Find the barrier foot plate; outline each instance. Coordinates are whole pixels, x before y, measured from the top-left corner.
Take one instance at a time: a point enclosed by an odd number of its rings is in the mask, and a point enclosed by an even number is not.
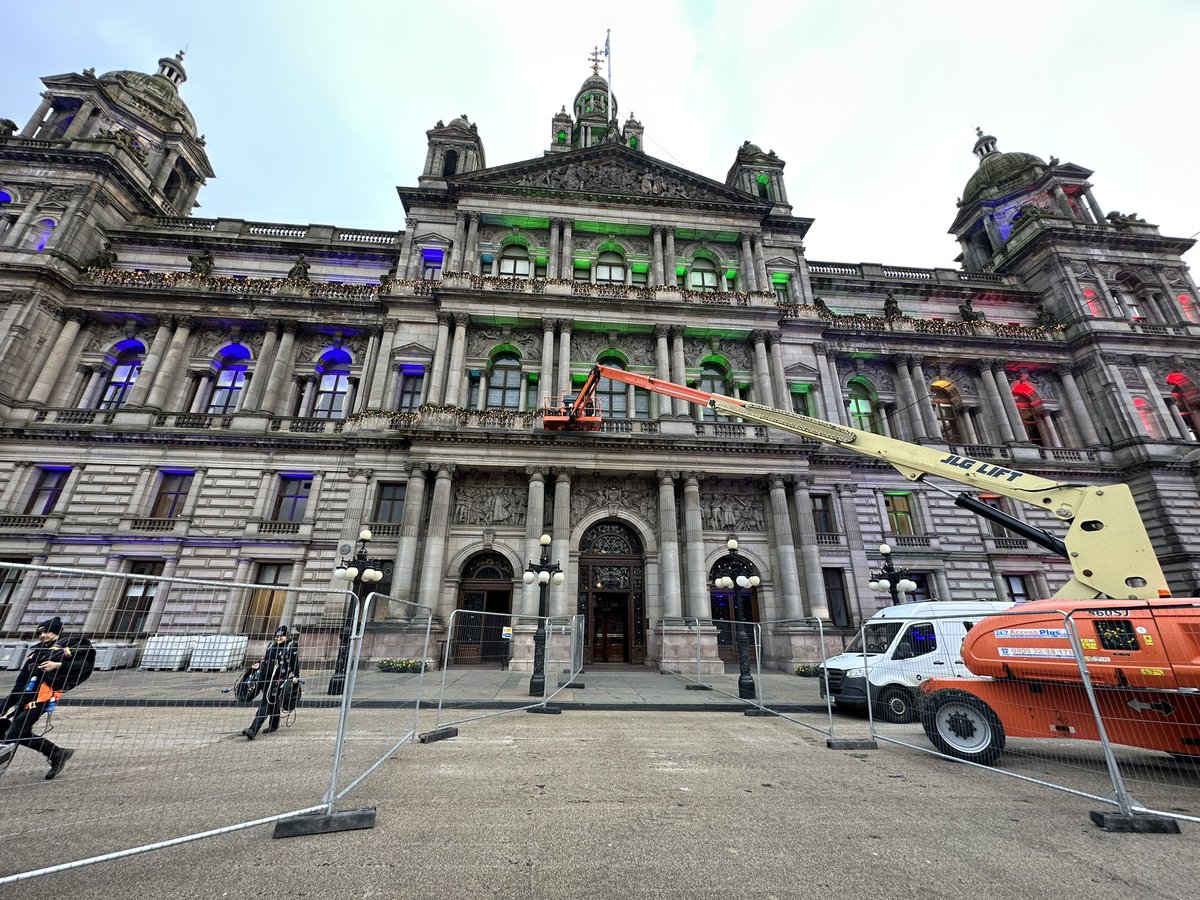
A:
[[[580,681],[569,681],[559,681],[557,686],[561,688],[580,689],[585,689],[585,683]]]
[[[872,739],[839,739],[829,738],[826,742],[828,749],[839,750],[877,750],[878,746],[876,741]]]
[[[444,726],[431,731],[420,734],[418,738],[421,743],[430,743],[451,738],[457,736],[459,732],[458,728],[454,726]]]
[[[373,828],[376,820],[376,807],[370,807],[351,810],[338,811],[331,814],[308,814],[278,821],[275,825],[273,835],[275,839]]]
[[[1130,833],[1180,834],[1180,827],[1178,821],[1169,817],[1150,814],[1139,814],[1129,815],[1105,811],[1091,811],[1089,815],[1093,823],[1107,832]]]
[[[744,710],[744,716],[761,717],[768,717],[777,716],[777,713],[763,708],[751,707]]]
[[[712,686],[707,684],[697,683],[689,683],[685,685],[685,690],[710,691],[712,690]]]
[[[557,715],[562,713],[561,708],[552,706],[537,706],[528,707],[527,712],[537,714]]]

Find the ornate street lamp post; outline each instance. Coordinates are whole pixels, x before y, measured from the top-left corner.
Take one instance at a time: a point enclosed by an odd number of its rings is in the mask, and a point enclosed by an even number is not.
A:
[[[334,578],[348,582],[355,596],[362,602],[363,585],[376,583],[383,579],[383,562],[368,556],[366,548],[373,535],[369,529],[363,528],[358,537],[359,546],[354,556],[349,558],[343,556],[333,574]],[[335,668],[327,689],[328,695],[339,695],[343,694],[355,619],[355,598],[347,597]]]
[[[529,695],[534,696],[545,696],[545,646],[547,634],[546,628],[548,587],[551,582],[559,586],[565,579],[565,573],[557,562],[551,564],[549,560],[551,536],[545,533],[540,538],[541,550],[539,562],[530,561],[523,575],[523,581],[527,586],[537,582],[539,587],[539,600],[537,628],[534,635],[534,666],[529,685]]]
[[[889,594],[893,605],[899,605],[902,601],[900,595],[916,590],[917,584],[907,577],[909,573],[907,569],[897,569],[894,565],[892,558],[892,548],[885,543],[879,546],[879,551],[883,558],[883,562],[879,570],[871,573],[871,580],[867,585],[874,591],[885,592]]]
[[[739,669],[738,694],[740,699],[754,699],[756,694],[754,681],[750,673],[749,652],[750,624],[750,592],[762,582],[757,574],[753,574],[749,563],[738,555],[738,541],[731,536],[726,543],[731,559],[725,564],[736,574],[720,576],[713,582],[718,589],[733,590],[736,586],[734,617],[737,629],[736,637]]]

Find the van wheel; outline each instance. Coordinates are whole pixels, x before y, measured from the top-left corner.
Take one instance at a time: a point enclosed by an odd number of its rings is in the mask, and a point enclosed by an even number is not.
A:
[[[952,757],[983,765],[992,765],[1002,753],[1005,745],[1005,735],[1003,726],[996,714],[983,700],[965,691],[949,689],[938,691],[926,699],[922,715],[922,724],[928,738],[939,751]]]
[[[876,715],[885,721],[895,723],[910,723],[916,721],[917,715],[912,693],[903,687],[892,686],[882,689],[876,702]]]

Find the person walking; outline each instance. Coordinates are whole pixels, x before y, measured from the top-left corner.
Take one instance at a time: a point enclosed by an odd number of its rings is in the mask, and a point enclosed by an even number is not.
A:
[[[34,726],[44,713],[52,711],[63,692],[76,686],[89,676],[94,665],[94,653],[89,642],[81,638],[64,638],[61,617],[55,616],[38,624],[36,628],[37,643],[29,650],[12,689],[0,707],[0,771],[7,767],[19,746],[26,746],[46,756],[51,766],[44,778],[51,781],[59,774],[76,750],[59,747],[44,737],[32,735]]]
[[[263,724],[269,719],[269,724],[263,733],[270,733],[279,729],[281,708],[284,697],[285,685],[290,680],[292,691],[299,685],[300,668],[297,645],[285,625],[280,625],[275,631],[273,643],[267,647],[262,661],[254,665],[256,675],[263,687],[258,708],[249,727],[240,732],[250,741],[254,740]]]

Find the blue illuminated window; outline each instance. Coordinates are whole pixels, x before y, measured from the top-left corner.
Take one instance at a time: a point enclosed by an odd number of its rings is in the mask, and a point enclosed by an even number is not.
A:
[[[98,408],[104,410],[118,409],[123,406],[139,375],[143,360],[143,347],[136,343],[119,353],[111,371]]]
[[[282,476],[280,480],[280,491],[276,502],[273,519],[277,522],[300,522],[304,520],[307,504],[312,486],[312,478],[307,476]]]
[[[46,516],[53,512],[58,503],[70,473],[70,468],[39,468],[38,476],[29,500],[24,511],[26,515]]]

